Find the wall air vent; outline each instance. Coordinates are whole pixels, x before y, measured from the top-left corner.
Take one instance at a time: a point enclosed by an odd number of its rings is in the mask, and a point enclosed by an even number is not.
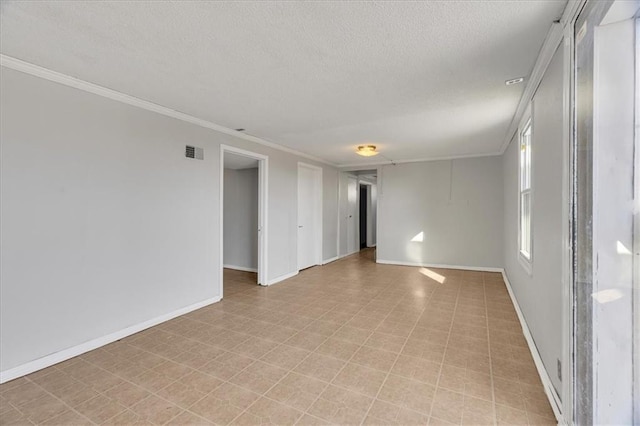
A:
[[[203,148],[196,147],[187,145],[185,151],[185,156],[188,158],[203,160],[204,156],[204,153]]]

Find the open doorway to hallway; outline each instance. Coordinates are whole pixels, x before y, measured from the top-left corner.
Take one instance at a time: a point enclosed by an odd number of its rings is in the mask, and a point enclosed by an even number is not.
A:
[[[221,152],[221,262],[222,266],[221,279],[222,295],[226,296],[246,290],[247,286],[262,284],[265,276],[265,217],[266,205],[265,194],[266,164],[267,158],[260,155],[230,147],[223,146]]]
[[[367,201],[369,192],[367,189],[367,185],[361,184],[359,186],[359,240],[360,250],[361,250],[367,247],[367,236],[368,214],[368,205]]]
[[[368,248],[375,261],[375,253],[377,229],[377,188],[378,182],[376,169],[370,170],[362,170],[341,172],[340,181],[340,215],[339,219],[340,235],[340,255],[344,256],[353,254]]]

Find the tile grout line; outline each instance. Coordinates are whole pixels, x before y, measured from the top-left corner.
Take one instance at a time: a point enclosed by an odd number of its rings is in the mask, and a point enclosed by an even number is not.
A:
[[[25,376],[26,379],[31,383],[37,386],[48,394],[64,404],[64,406],[82,417],[86,419],[93,424],[97,425],[98,423],[94,422],[93,420],[88,418],[88,417],[81,413],[71,406],[65,401],[53,394],[43,387],[29,378]],[[64,413],[59,413],[44,420],[41,422],[45,422],[54,418]],[[12,404],[17,410],[23,413],[19,408]],[[101,394],[100,392],[97,393]],[[27,420],[31,421],[30,419]]]
[[[334,381],[346,367],[351,361],[355,356],[360,349],[356,350],[349,359],[336,375],[333,378],[329,384],[335,386],[342,388],[342,386],[336,385],[333,383]],[[372,332],[370,336],[366,339],[368,340],[375,331],[391,314],[396,307],[400,305],[402,299],[400,299],[387,314],[376,328]],[[361,425],[365,421],[368,415],[370,409],[376,399],[378,394],[384,384],[384,380],[378,392],[375,397],[372,398],[372,401],[363,418]],[[387,286],[390,287],[395,280],[391,280]],[[359,394],[364,395],[360,392],[351,390],[351,391]],[[320,399],[320,395],[314,402],[314,404]],[[360,347],[361,349],[364,345],[364,342]],[[383,292],[379,292],[379,294]],[[393,368],[393,364],[392,366],[391,368]],[[366,395],[364,396],[370,397]],[[406,345],[406,339],[405,342]],[[394,362],[395,365],[395,359]],[[386,376],[385,379],[386,381]],[[346,389],[349,390],[351,389]]]
[[[369,415],[371,409],[377,400],[389,377],[391,373],[402,353],[411,335],[415,329],[421,317],[426,310],[427,307],[423,308],[421,313],[416,320],[403,345],[397,355],[391,367],[387,373],[381,385],[371,403],[363,419],[359,425],[363,425]],[[428,300],[430,300],[433,292],[429,296]],[[400,303],[398,301],[397,307]],[[429,421],[429,418],[426,419]]]
[[[251,390],[245,388],[239,385],[229,382],[229,380],[236,376],[240,374],[251,365],[256,361],[261,361],[258,359],[254,359],[243,354],[239,354],[238,352],[232,352],[234,348],[241,345],[247,341],[251,337],[255,337],[257,336],[248,335],[246,336],[250,336],[245,340],[239,343],[232,348],[228,349],[223,349],[214,345],[209,344],[201,342],[195,339],[190,338],[186,338],[208,346],[215,347],[226,352],[232,353],[249,358],[255,361],[248,365],[228,379],[226,380],[222,380],[219,378],[214,376],[210,376],[222,381],[222,383],[189,406],[190,407],[185,408],[173,402],[168,400],[157,393],[157,391],[153,391],[147,388],[129,380],[110,371],[92,362],[85,359],[81,356],[78,358],[84,362],[88,363],[101,370],[118,378],[119,379],[132,385],[143,389],[149,393],[150,395],[144,398],[140,401],[132,406],[126,406],[115,400],[107,395],[106,392],[114,388],[119,385],[115,385],[109,388],[104,391],[100,391],[96,390],[97,394],[104,396],[115,402],[123,407],[125,409],[123,411],[105,420],[107,422],[124,413],[130,411],[139,417],[139,415],[132,410],[133,407],[147,399],[151,395],[156,396],[156,397],[169,403],[174,406],[178,407],[182,411],[167,421],[170,421],[176,418],[180,415],[185,411],[186,411],[199,417],[202,417],[197,414],[189,410],[192,406],[208,396],[224,383],[240,387],[258,395],[257,393]],[[131,347],[146,353],[156,356],[165,360],[165,362],[172,362],[176,363],[176,361],[166,356],[155,353],[143,348],[141,348],[121,339],[120,343]],[[63,403],[67,407],[73,411],[86,418],[87,417],[76,410],[64,401],[52,394],[37,383],[26,377],[26,379],[37,386],[42,389],[49,394]],[[190,369],[189,373],[186,374],[177,379],[174,380],[166,386],[161,389],[164,389],[180,381],[184,377],[195,372],[199,372],[204,374],[208,374],[200,370],[189,366],[185,366]],[[364,309],[374,300],[375,300],[382,291],[379,291],[375,297],[371,298],[369,302],[358,310],[354,316],[356,316]],[[316,349],[323,344],[347,324],[345,323],[325,339]],[[293,372],[293,370],[316,351],[314,350],[309,354],[292,369],[287,372]],[[401,299],[389,312],[381,322],[382,323],[401,302]],[[340,371],[335,375],[337,376],[342,371],[355,355],[355,351],[354,353]],[[169,331],[161,329],[161,331],[165,332],[170,334],[179,335],[179,334]],[[55,367],[55,370],[66,374],[61,368]],[[145,373],[149,371],[154,371],[154,368],[147,368]],[[193,321],[201,322],[207,325],[212,325],[202,321],[192,320]],[[329,382],[323,391],[324,392],[328,386],[333,384]],[[315,318],[313,322],[320,320],[321,317]],[[272,388],[276,386],[282,379],[272,386]],[[341,386],[337,385],[333,385],[344,389],[346,389]],[[92,397],[94,398],[89,398],[86,402],[97,397]],[[244,410],[238,417],[242,415],[246,410]],[[372,330],[370,336],[376,330]],[[48,420],[57,416],[51,416]],[[365,345],[361,344],[359,349]],[[17,411],[23,412],[20,410],[16,407]],[[104,350],[108,353],[111,354],[108,350]],[[238,332],[237,333],[244,334],[246,333]],[[306,329],[311,323],[304,328]],[[265,394],[272,389],[270,388]],[[257,319],[251,318],[252,319],[257,321]],[[218,357],[211,359],[214,360]],[[90,419],[88,420],[95,423]],[[235,315],[237,314],[229,313]],[[303,331],[303,329],[298,331]],[[72,377],[74,380],[76,379]],[[319,399],[319,397],[315,400]],[[177,363],[183,365],[183,364]],[[308,376],[302,375],[308,377]]]
[[[227,380],[223,380],[210,374],[211,377],[222,381],[222,383],[214,388],[192,404],[185,408],[163,397],[157,393],[158,391],[151,390],[117,374],[114,373],[92,362],[84,359],[81,354],[78,358],[85,362],[90,364],[97,368],[118,378],[132,385],[143,389],[151,394],[132,406],[128,406],[122,405],[119,401],[115,400],[107,395],[106,392],[116,387],[117,385],[111,387],[105,391],[99,391],[95,389],[98,394],[110,399],[123,407],[123,411],[105,420],[105,423],[111,420],[125,412],[132,411],[136,416],[141,417],[131,409],[136,405],[147,399],[152,395],[163,400],[180,409],[180,413],[168,420],[168,423],[186,411],[199,417],[202,417],[196,413],[194,413],[188,410],[195,404],[208,396],[224,383],[235,385]],[[184,365],[170,358],[133,345],[121,339],[122,340],[116,341],[147,353],[161,358],[167,361]],[[207,374],[200,370],[189,366],[185,366],[191,370],[190,372],[176,379],[159,390],[162,390],[180,381],[184,377],[195,372]],[[86,416],[79,412],[64,401],[52,394],[37,383],[26,377],[25,378],[59,400],[69,408],[83,417],[87,418]],[[212,347],[231,353],[243,356],[245,356],[236,352],[231,352],[231,350],[225,349],[187,337],[187,339]],[[241,373],[253,363],[251,363],[244,368],[233,375],[230,379]],[[251,338],[256,336],[246,335],[249,336],[246,340],[237,344],[234,348],[242,344]],[[179,336],[179,334],[169,331],[161,329],[164,332]],[[58,371],[65,372],[57,367],[53,366]],[[146,372],[155,370],[152,368],[148,368]],[[207,325],[212,325],[201,321],[197,321]],[[86,402],[96,398],[97,396],[87,400]],[[45,420],[49,420],[56,416],[53,416]],[[92,423],[97,424],[90,419],[89,419]],[[107,350],[104,350],[108,353],[111,353]],[[259,360],[254,359],[254,362]],[[218,357],[211,359],[214,360]]]
[[[444,365],[444,359],[446,356],[447,350],[451,336],[455,319],[455,315],[457,311],[458,307],[458,301],[461,289],[461,284],[458,284],[458,290],[456,295],[456,299],[453,311],[453,313],[445,347],[445,353],[443,356],[437,381],[436,382],[434,394],[434,400],[432,400],[431,405],[429,412],[429,416],[428,420],[430,424],[431,422],[433,411],[433,407],[436,394],[438,390],[443,367]],[[466,366],[465,368],[465,378],[466,376]],[[466,381],[465,384],[466,387]]]
[[[373,398],[359,390],[347,388],[353,383],[349,381],[343,386],[334,382],[350,363],[366,369],[371,368],[377,371],[385,372],[367,364],[353,363],[356,354],[364,348],[369,348],[393,353],[395,351],[388,351],[381,345],[367,344],[375,334],[401,337],[398,333],[405,317],[402,312],[396,311],[409,296],[410,289],[405,286],[399,287],[397,291],[393,291],[393,283],[398,281],[393,278],[386,278],[386,273],[383,279],[375,283],[371,293],[361,288],[361,284],[365,284],[369,274],[364,277],[360,275],[350,278],[356,285],[346,288],[344,295],[349,297],[360,292],[363,305],[359,307],[355,313],[344,311],[335,311],[335,308],[343,303],[339,298],[327,298],[333,287],[328,290],[322,291],[315,281],[315,277],[309,283],[313,285],[308,296],[302,291],[290,292],[273,292],[268,294],[251,288],[245,289],[238,293],[240,297],[231,299],[228,311],[222,311],[212,310],[203,312],[204,315],[192,318],[187,315],[174,327],[167,329],[158,327],[147,336],[143,335],[138,339],[125,338],[120,340],[118,345],[112,351],[99,349],[103,353],[98,353],[96,357],[87,359],[81,355],[76,358],[77,363],[66,364],[63,368],[52,366],[51,373],[59,372],[74,381],[66,386],[52,387],[58,379],[52,376],[48,381],[39,380],[46,378],[50,373],[32,378],[26,377],[25,383],[30,383],[43,392],[42,396],[34,399],[34,402],[48,394],[61,404],[59,408],[64,411],[51,415],[44,421],[48,421],[59,416],[75,414],[93,424],[96,423],[75,408],[100,396],[110,399],[110,403],[116,404],[123,410],[106,420],[106,422],[112,421],[117,417],[127,414],[132,414],[141,419],[145,419],[144,415],[139,414],[133,408],[149,399],[151,395],[177,408],[178,413],[167,421],[172,421],[186,413],[206,421],[210,420],[193,412],[191,408],[225,384],[237,386],[256,396],[294,409],[301,414],[296,423],[300,423],[305,416],[320,420],[324,419],[308,412],[327,390],[331,386],[371,398],[372,402],[368,406],[361,423],[365,423],[389,378],[408,344],[410,338],[420,324],[420,318],[429,310],[428,303],[433,303],[435,290],[431,290],[427,299],[427,307],[421,310],[398,352],[396,353],[390,368],[386,373],[378,391]],[[280,336],[286,335],[286,319],[282,319],[276,322],[262,320],[271,314],[278,311],[279,301],[283,303],[279,296],[286,296],[286,303],[294,304],[298,306],[295,311],[286,314],[296,315],[307,307],[314,307],[319,308],[309,318],[311,322],[299,329],[291,328],[297,334],[305,331],[305,335],[317,335],[325,337],[319,344],[292,367],[282,367],[274,363],[278,358],[262,359],[279,347],[307,350],[287,343],[291,336],[282,341]],[[319,352],[319,348],[332,338],[343,340],[335,336],[347,327],[349,322],[365,311],[368,306],[371,310],[371,319],[380,318],[376,313],[389,309],[373,329],[355,327],[368,333],[361,344],[354,344],[355,348],[351,356],[347,359],[334,357],[330,354]],[[285,402],[278,401],[266,395],[283,381],[291,373],[322,382],[324,386],[310,406],[301,410]],[[283,376],[264,392],[257,392],[230,381],[245,371],[258,361],[286,371]],[[184,382],[184,378],[193,373],[203,374],[212,378],[219,384],[209,390],[209,386],[204,386],[203,396],[188,405],[181,402],[172,402],[180,400],[178,391],[169,394],[169,399],[158,394],[178,382],[192,389],[188,382]],[[344,364],[330,380],[327,381],[293,371],[314,354],[342,360]],[[251,360],[250,364],[223,380],[200,369],[206,364],[220,357],[224,353],[241,356]],[[214,341],[216,336],[212,331],[223,330],[226,328],[217,326],[214,320],[218,314],[223,314],[218,318],[225,318],[225,313],[229,314],[231,323],[234,317],[241,318],[247,322],[249,334],[237,328],[232,328],[219,342],[235,343],[224,348],[208,342]],[[183,338],[203,346],[202,350],[209,348],[215,348],[222,352],[218,355],[211,358],[201,355],[198,359],[198,346],[190,346],[193,350],[182,350],[179,340],[171,340],[170,336],[181,336],[178,324],[182,324],[183,330],[187,330],[191,320],[199,332]],[[440,385],[447,347],[452,343],[456,315],[465,305],[462,298],[463,290],[462,286],[458,284],[451,322],[446,336],[445,353],[441,358],[438,374],[435,386],[436,392]],[[119,386],[124,386],[125,382],[142,390],[147,394],[130,407],[107,395]],[[60,389],[74,388],[74,383],[81,384],[85,386],[95,394],[82,403],[72,405],[65,400],[71,400],[61,392],[61,398],[52,393]],[[258,357],[239,352],[242,346],[254,339],[266,339],[275,346]],[[487,334],[487,346],[489,350],[489,371],[493,412],[493,423],[497,424],[497,404],[495,398],[495,381],[493,375],[491,349],[491,339]],[[330,321],[339,326],[331,334],[325,335],[308,330],[314,324],[319,322]],[[488,335],[490,321],[488,304],[489,296],[486,277],[482,275],[485,321]],[[95,386],[89,381],[84,381],[74,371],[74,367],[80,367],[79,373],[83,371],[82,363],[93,366],[97,370],[89,371],[88,378],[96,377]],[[274,338],[263,338],[256,330],[262,326],[276,326],[284,328],[269,335]],[[16,404],[7,401],[9,407],[13,407],[24,420],[31,418],[29,412],[34,419],[37,413],[20,409]],[[390,322],[389,327],[385,326],[384,331],[378,331],[383,323],[393,316],[402,320]],[[398,301],[389,308],[382,305],[385,296]],[[233,419],[234,422],[256,404],[257,400],[250,404]],[[178,365],[184,369],[187,373],[172,374],[172,367]],[[251,316],[239,315],[239,311],[251,315],[250,308],[259,308],[258,314]],[[467,402],[467,398],[473,399],[473,395],[462,391],[463,405]],[[432,399],[427,421],[431,421],[434,410]],[[132,381],[147,373],[153,373],[142,381]],[[166,384],[161,387],[155,386],[161,376]],[[344,323],[339,321],[341,315],[350,316]],[[152,385],[153,390],[145,386],[138,384],[145,382]],[[418,411],[405,407],[400,408],[424,415]],[[374,361],[373,365],[377,365],[375,356],[373,359],[366,359],[365,362]],[[247,302],[242,302],[242,294],[247,295]],[[333,317],[335,321],[328,320],[334,311],[337,315]],[[362,326],[368,326],[365,315]],[[124,356],[117,350],[121,348],[125,352]],[[263,348],[258,345],[259,350],[255,353],[261,353]],[[160,367],[166,363],[166,372]],[[114,385],[110,384],[112,379],[117,380]],[[155,359],[144,357],[151,354]],[[126,353],[134,355],[127,359]],[[208,312],[212,313],[211,317],[206,316]],[[201,360],[207,361],[200,366]],[[186,361],[191,365],[185,364],[180,361]],[[524,414],[529,417],[528,409]],[[128,371],[137,374],[131,376]],[[74,393],[70,399],[76,398]],[[464,412],[461,416],[464,422]],[[129,353],[127,348],[132,348]],[[465,365],[469,361],[465,359]],[[245,384],[251,385],[250,381]],[[392,403],[397,406],[401,404]],[[325,276],[325,280],[330,279]],[[233,342],[237,338],[238,342]],[[206,379],[203,384],[207,384]],[[317,312],[321,313],[318,317]]]
[[[266,394],[279,384],[290,372],[295,372],[294,370],[313,354],[317,352],[314,352],[340,330],[347,325],[348,321],[344,324],[343,324],[330,335],[328,335],[324,341],[320,344],[304,358],[284,375],[281,379],[272,386],[265,392],[261,396],[276,402],[281,403],[278,401],[276,401],[270,398],[266,397]],[[333,379],[339,375],[342,370],[346,367],[357,351],[356,350],[345,364],[327,384],[323,389],[318,395],[318,396],[304,412],[302,412],[303,414],[300,418],[304,417],[304,414],[310,414],[306,412],[312,407],[320,398],[320,394],[321,396],[331,384],[332,386]],[[375,297],[369,300],[367,304],[361,307],[351,319],[356,316],[378,296],[382,292],[378,292]],[[232,423],[239,418],[245,413],[257,402],[257,400],[250,405],[242,412],[229,423]],[[304,330],[312,324],[312,322],[300,331]],[[320,317],[316,319],[313,322],[317,321],[322,317]],[[303,375],[307,378],[309,376]],[[386,318],[390,313],[385,316]],[[360,345],[361,348],[364,345]],[[288,404],[283,404],[289,406]],[[317,417],[316,415],[312,417]],[[317,378],[314,379],[318,380]]]
[[[91,365],[100,370],[134,386],[138,387],[143,389],[150,394],[137,403],[132,406],[126,406],[115,400],[107,395],[106,392],[116,387],[117,385],[112,386],[105,390],[98,390],[92,387],[92,390],[96,391],[97,396],[90,398],[83,402],[83,404],[89,401],[94,399],[98,396],[103,396],[123,407],[122,411],[107,419],[103,422],[107,422],[124,413],[131,411],[138,417],[140,416],[131,409],[131,408],[149,398],[150,395],[156,396],[156,397],[169,403],[174,406],[178,407],[182,411],[168,421],[172,420],[187,410],[181,406],[159,395],[157,391],[153,391],[145,387],[131,381],[126,378],[121,376],[106,369],[101,366],[94,363],[85,359],[81,355],[75,358],[80,360]],[[55,395],[30,378],[26,376],[25,377],[26,380],[41,389],[46,393],[62,403],[65,407],[76,413],[82,417],[86,418],[92,423],[97,424],[90,419],[78,411],[65,401]],[[138,347],[131,344],[125,338],[117,341],[123,344],[131,347],[143,352],[156,356],[165,360],[165,362],[172,362],[176,363],[176,361],[166,356],[155,353],[143,348]],[[185,366],[191,370],[190,372],[184,375],[179,378],[174,380],[166,386],[161,389],[163,389],[174,384],[178,382],[187,375],[197,371],[203,373],[199,370],[189,366]],[[68,374],[62,369],[54,365],[52,373],[55,371],[58,371],[64,374]],[[24,412],[18,407],[11,403],[8,403],[15,409],[24,415]],[[59,413],[49,417],[42,421],[46,421],[56,417],[64,413]],[[246,336],[250,336],[242,342],[238,343],[235,347],[239,346],[245,342],[250,338],[256,336],[248,335]],[[187,338],[187,339],[196,341],[196,342],[210,346],[216,346],[201,342],[195,339]],[[173,332],[162,329],[159,330],[170,334],[179,335]],[[194,403],[194,404],[207,396],[216,389],[213,389],[200,399]],[[239,374],[251,365],[251,364],[241,370],[232,377],[234,377]],[[147,368],[145,373],[149,371],[154,371],[154,368]],[[227,352],[231,352],[230,350],[222,349],[218,347],[218,348]],[[197,321],[207,325],[212,325],[201,321]],[[69,376],[71,378],[76,381],[78,381],[75,377]],[[114,355],[107,350],[104,351],[109,354]],[[234,384],[227,381],[222,381],[225,382],[233,385]],[[358,311],[359,313],[363,308],[364,310],[364,306]],[[314,322],[319,319],[320,318],[315,318]],[[194,405],[193,404],[189,406],[189,408]],[[215,388],[217,389],[220,385]],[[239,354],[243,356],[245,355]],[[254,362],[256,361],[254,358]],[[215,378],[219,380],[221,379]]]
[[[487,287],[484,274],[483,272],[483,292],[485,304],[485,310],[487,330],[487,339],[489,359],[489,369],[491,388],[493,415],[494,425],[497,425],[497,411],[495,394],[493,370],[493,359],[491,353],[491,343],[490,332],[489,315],[489,311],[487,303]]]
[[[309,407],[310,408],[319,400],[321,396],[326,390],[329,386],[333,386],[368,397],[369,396],[357,391],[355,391],[334,383],[334,381],[349,364],[356,354],[361,348],[365,346],[366,341],[373,335],[377,329],[391,314],[396,307],[400,304],[400,299],[389,311],[380,322],[374,330],[366,330],[371,332],[370,333],[366,340],[359,347],[349,358],[345,363],[343,367],[337,372],[328,384]],[[376,299],[383,293],[384,289],[379,291],[374,298],[370,299],[370,301],[359,310],[354,317],[369,305]],[[385,287],[385,289],[390,287],[395,280],[390,280],[388,284]],[[346,326],[346,322],[343,326]],[[367,412],[364,418],[366,418]]]
[[[183,410],[202,418],[203,417],[199,415],[190,410],[193,406],[208,396],[212,393],[223,384],[228,384],[234,386],[236,386],[255,394],[275,402],[280,403],[280,402],[266,396],[269,391],[278,384],[291,372],[296,368],[310,356],[315,352],[315,348],[314,351],[309,351],[310,353],[291,369],[287,371],[287,373],[270,388],[265,392],[262,395],[257,393],[250,389],[245,388],[241,385],[236,384],[229,381],[240,374],[252,365],[257,361],[265,362],[270,365],[278,368],[282,368],[282,367],[269,363],[260,359],[251,358],[251,357],[237,352],[233,352],[233,349],[245,343],[248,339],[239,343],[233,347],[229,349],[221,349],[227,352],[253,359],[253,362],[242,369],[228,379],[227,380],[223,380],[217,377],[211,376],[223,382],[220,385],[216,386],[216,388],[207,393],[199,399],[194,402],[188,407]],[[301,329],[296,331],[296,334],[304,330],[312,324],[317,321],[325,315],[333,309],[331,309],[321,316],[317,318],[315,318],[312,322]],[[230,421],[232,422],[243,415],[249,408],[255,404],[257,400],[253,403],[252,403],[245,409],[240,413],[233,419]],[[326,338],[318,347],[322,345],[325,342],[339,330],[345,325],[343,325],[337,329],[330,335],[326,337]],[[271,340],[279,345],[277,346],[284,345],[298,349],[303,349],[290,345],[289,345],[284,342],[278,342]],[[251,320],[260,321],[259,319],[255,318],[245,317]],[[170,420],[170,421],[178,417],[182,413],[179,413]],[[193,320],[196,321],[201,322],[207,325],[212,325],[203,321]],[[230,315],[242,316],[243,315],[238,315],[230,311]],[[305,304],[299,309],[302,309],[309,304]],[[193,369],[202,373],[207,374],[197,369]],[[243,292],[248,292],[253,290],[243,290]],[[249,336],[255,338],[258,336],[248,335]],[[215,347],[215,345],[206,344],[209,346]],[[171,383],[173,384],[181,379],[179,379]],[[235,331],[237,333],[246,334],[238,331]],[[358,314],[364,307],[358,310]],[[279,325],[280,323],[275,324],[270,325]],[[177,333],[168,332],[172,334],[176,334]],[[305,375],[301,376],[309,377]],[[250,307],[251,305],[246,304]],[[212,359],[215,360],[217,357]],[[295,374],[300,374],[299,372]],[[306,412],[302,414],[307,414]],[[268,353],[272,351],[266,352]],[[171,385],[167,385],[167,387],[169,386]],[[240,303],[242,302],[237,302]],[[312,303],[314,302],[309,302]],[[318,333],[313,333],[316,334]],[[194,340],[196,339],[191,339]],[[270,339],[265,339],[268,340]],[[201,343],[203,342],[198,342]]]

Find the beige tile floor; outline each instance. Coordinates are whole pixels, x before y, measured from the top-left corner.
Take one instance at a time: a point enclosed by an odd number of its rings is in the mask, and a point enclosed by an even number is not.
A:
[[[5,424],[302,424],[401,424],[556,424],[500,274],[375,265],[371,249],[328,265],[309,269],[291,279],[268,288],[256,286],[253,274],[225,270],[225,297],[222,301],[57,365],[0,386],[0,423]]]

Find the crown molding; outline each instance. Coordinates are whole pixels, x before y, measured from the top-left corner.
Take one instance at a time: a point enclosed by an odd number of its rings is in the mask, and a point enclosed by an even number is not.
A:
[[[5,55],[0,53],[0,66],[38,77],[123,103],[170,117],[248,141],[324,164],[335,167],[336,165],[318,157],[295,150],[268,140],[234,130],[194,116],[178,111],[101,86],[64,74]]]
[[[533,97],[557,49],[560,45],[564,36],[565,30],[572,26],[579,12],[587,1],[585,0],[569,0],[560,19],[553,23],[547,34],[537,58],[535,64],[517,108],[504,139],[500,151],[501,155],[505,152],[515,133],[522,117]]]
[[[424,162],[441,161],[461,159],[478,158],[498,156],[502,156],[503,152],[490,152],[492,153],[474,154],[470,154],[451,156],[433,157],[404,160],[388,160],[379,162],[362,164],[362,163],[341,164],[337,166],[343,172],[345,168],[351,168],[355,167],[363,169],[367,169],[371,167],[386,165],[390,165],[412,163]]]
[[[548,32],[541,49],[538,55],[533,69],[509,126],[500,149],[500,154],[504,153],[517,130],[521,119],[533,98],[552,59],[563,38],[564,25],[558,22],[554,22]]]

